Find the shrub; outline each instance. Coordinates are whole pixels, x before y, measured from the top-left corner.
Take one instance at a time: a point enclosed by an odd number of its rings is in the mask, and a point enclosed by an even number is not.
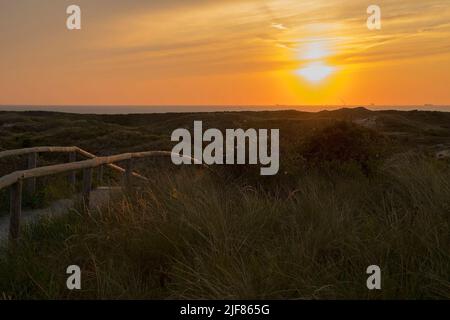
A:
[[[386,151],[387,139],[374,131],[349,122],[339,122],[327,127],[315,134],[311,135],[309,139],[303,146],[301,152],[310,165],[317,166],[324,166],[341,167],[346,163],[354,163],[362,170],[365,175],[369,175],[379,163],[382,154]]]

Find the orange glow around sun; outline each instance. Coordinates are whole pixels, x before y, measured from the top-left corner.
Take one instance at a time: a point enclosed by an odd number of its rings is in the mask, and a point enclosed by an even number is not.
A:
[[[320,0],[309,2],[295,0],[197,1],[108,1],[111,10],[104,10],[100,1],[78,0],[83,19],[83,30],[69,31],[65,28],[65,2],[30,2],[25,6],[19,2],[7,2],[0,12],[0,105],[290,105],[397,105],[450,104],[450,54],[446,39],[450,39],[450,9],[447,0],[408,0],[390,1],[382,4],[383,21],[381,30],[368,30],[366,6],[359,1]]]

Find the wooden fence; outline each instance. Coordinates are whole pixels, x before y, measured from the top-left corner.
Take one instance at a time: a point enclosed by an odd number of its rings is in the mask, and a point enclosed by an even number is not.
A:
[[[70,173],[69,180],[74,185],[76,181],[76,171],[83,170],[83,182],[82,197],[86,206],[89,206],[89,200],[92,189],[93,168],[100,168],[99,176],[102,176],[102,170],[103,166],[107,166],[124,174],[124,186],[128,188],[131,187],[133,177],[148,181],[147,178],[133,171],[133,162],[135,159],[164,156],[162,157],[172,156],[172,152],[164,151],[154,151],[131,153],[126,153],[112,156],[98,157],[77,147],[38,147],[34,148],[22,149],[4,151],[0,152],[0,159],[11,156],[28,155],[28,169],[11,173],[0,178],[0,190],[10,187],[10,221],[9,236],[12,241],[18,239],[20,228],[20,219],[22,207],[22,198],[23,182],[26,181],[30,192],[34,192],[36,187],[36,178],[65,173]],[[37,158],[39,153],[44,153],[46,152],[56,152],[69,153],[69,163],[60,164],[41,167],[37,167]],[[76,153],[88,158],[88,160],[76,161]],[[125,161],[125,168],[121,168],[114,163]],[[198,164],[198,160],[186,156],[186,158]]]

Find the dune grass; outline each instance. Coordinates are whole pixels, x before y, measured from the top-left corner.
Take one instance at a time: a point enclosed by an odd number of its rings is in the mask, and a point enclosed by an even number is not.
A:
[[[450,196],[450,174],[448,165],[414,155],[399,155],[380,166],[376,173],[368,177],[358,170],[326,173],[320,170],[309,169],[297,177],[295,187],[268,192],[262,188],[218,179],[204,171],[153,174],[152,182],[132,195],[123,195],[104,208],[90,212],[74,211],[52,220],[45,220],[25,230],[19,243],[14,247],[4,247],[0,257],[0,293],[4,298],[83,299],[107,298],[142,299],[367,299],[401,299],[450,298]],[[66,267],[74,263],[82,268],[82,291],[66,290]],[[382,272],[382,291],[369,291],[366,287],[366,268],[373,264],[380,265]]]

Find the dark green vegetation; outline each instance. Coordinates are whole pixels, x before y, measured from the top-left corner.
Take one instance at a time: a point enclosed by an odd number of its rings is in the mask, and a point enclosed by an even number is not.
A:
[[[46,220],[24,230],[21,240],[14,249],[5,247],[0,257],[0,294],[7,298],[344,298],[376,299],[387,298],[450,298],[450,169],[448,160],[436,160],[436,152],[450,148],[450,114],[433,112],[372,112],[364,109],[344,110],[308,114],[292,111],[277,112],[101,116],[37,113],[0,113],[0,146],[5,149],[44,145],[76,145],[99,155],[133,151],[171,149],[170,133],[178,127],[192,128],[193,120],[204,120],[204,126],[222,128],[281,128],[281,168],[278,176],[260,178],[258,166],[214,167],[215,175],[201,168],[174,168],[168,159],[157,161],[144,161],[138,164],[138,170],[152,179],[151,183],[139,186],[132,194],[120,196],[103,209],[86,212],[75,210],[62,217]],[[67,291],[65,267],[77,263],[83,270],[81,292]],[[382,268],[382,291],[367,291],[365,269],[373,263]],[[61,185],[42,196],[39,203],[63,196],[64,177],[52,177],[50,181]],[[1,163],[2,174],[22,167],[23,158]],[[47,155],[40,160],[46,164],[66,161],[64,156]]]

